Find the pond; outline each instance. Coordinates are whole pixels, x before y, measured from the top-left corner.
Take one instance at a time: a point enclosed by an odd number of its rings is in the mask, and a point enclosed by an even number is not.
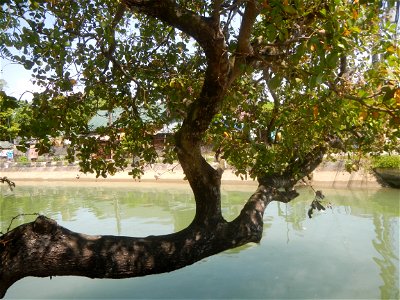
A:
[[[261,243],[248,245],[207,258],[193,265],[170,273],[129,279],[91,279],[80,277],[26,278],[15,283],[7,292],[6,298],[36,298],[40,299],[71,298],[137,298],[142,299],[157,298],[212,299],[219,298],[256,299],[301,299],[308,298],[399,299],[399,189],[359,189],[355,190],[324,189],[324,204],[331,203],[332,207],[322,213],[316,212],[310,220],[306,214],[314,194],[310,188],[301,188],[299,197],[289,204],[273,202],[268,207],[264,216],[264,231]],[[0,231],[6,231],[13,216],[23,213],[41,213],[56,220],[59,224],[72,230],[89,234],[105,234],[139,236],[165,234],[180,230],[189,224],[194,214],[194,201],[190,190],[184,185],[130,185],[126,183],[115,187],[102,185],[83,186],[73,185],[48,187],[43,184],[19,186],[12,192],[2,185],[0,197]],[[223,187],[223,212],[226,219],[231,220],[237,216],[246,200],[254,190],[254,186],[237,185]],[[34,220],[36,216],[23,216],[13,221],[12,227]]]

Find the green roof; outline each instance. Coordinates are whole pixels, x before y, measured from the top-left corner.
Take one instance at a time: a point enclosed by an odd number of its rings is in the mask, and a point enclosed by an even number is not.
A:
[[[106,127],[115,122],[120,116],[124,110],[121,108],[116,108],[111,111],[105,110],[101,110],[97,111],[95,116],[94,116],[89,120],[88,125],[90,130],[92,131],[100,127]]]
[[[105,110],[98,110],[94,116],[89,120],[88,125],[90,131],[94,132],[97,128],[110,126],[116,122],[124,111],[124,108],[118,107],[111,111]],[[156,133],[170,133],[174,131],[177,126],[179,126],[178,122],[172,122],[172,123],[164,125],[162,129],[161,129]],[[152,120],[144,113],[140,113],[140,117],[143,122],[149,122]]]

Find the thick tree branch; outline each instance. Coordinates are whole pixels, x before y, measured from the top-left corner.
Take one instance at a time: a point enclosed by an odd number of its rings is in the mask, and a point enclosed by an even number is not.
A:
[[[254,24],[259,13],[259,9],[257,1],[253,0],[247,1],[245,11],[242,20],[241,24],[237,43],[237,47],[234,55],[234,59],[233,66],[229,75],[229,85],[233,83],[236,79],[243,71],[244,67],[246,64],[246,59],[254,54],[253,49],[250,42],[251,35],[253,28]]]
[[[252,50],[250,43],[251,34],[253,29],[254,24],[259,13],[259,8],[256,0],[249,0],[246,4],[244,15],[242,20],[239,33],[237,45],[237,54],[251,54]]]
[[[307,154],[303,157],[298,157],[294,158],[289,162],[288,166],[285,171],[281,174],[261,174],[258,178],[259,184],[271,187],[275,189],[284,189],[285,192],[281,191],[281,198],[277,201],[287,202],[296,197],[297,193],[293,189],[294,185],[302,178],[310,174],[322,161],[324,155],[327,149],[327,145],[318,145]]]
[[[231,222],[222,221],[210,227],[200,226],[194,224],[179,232],[167,235],[138,238],[119,236],[94,236],[77,233],[60,226],[53,220],[40,216],[33,222],[21,225],[0,236],[0,298],[4,297],[7,290],[13,283],[27,276],[45,277],[50,276],[76,275],[94,278],[128,278],[173,271],[191,264],[211,255],[252,242],[259,242],[262,236],[263,228],[263,214],[268,204],[280,195],[273,189],[260,185],[256,192],[252,195],[238,217]]]
[[[150,0],[123,0],[122,2],[130,9],[137,12],[143,13],[151,17],[153,17],[169,25],[178,29],[192,37],[198,42],[205,52],[207,57],[215,57],[216,54],[214,50],[215,49],[214,44],[217,33],[218,35],[218,31],[213,24],[212,19],[201,16],[192,11],[183,8],[177,5],[175,1],[171,0],[158,1]]]
[[[222,5],[224,1],[225,0],[214,0],[212,5],[212,9],[211,18],[213,23],[217,25],[219,25],[220,21],[220,14],[222,9]]]
[[[258,180],[261,185],[267,186],[276,190],[281,190],[279,196],[275,197],[275,200],[283,202],[288,202],[299,195],[293,189],[294,186],[298,181],[307,176],[318,167],[321,163],[325,154],[329,148],[333,148],[342,149],[343,145],[341,139],[340,141],[337,137],[327,136],[325,142],[318,145],[311,149],[307,154],[302,157],[293,157],[288,163],[288,167],[280,174],[261,174],[258,176]]]

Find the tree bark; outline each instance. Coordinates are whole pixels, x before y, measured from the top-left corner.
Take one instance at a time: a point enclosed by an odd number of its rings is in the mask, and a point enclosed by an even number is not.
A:
[[[263,228],[263,214],[268,204],[274,199],[283,200],[282,195],[275,189],[260,185],[257,190],[250,198],[237,218],[229,223],[222,219],[219,223],[208,226],[193,223],[185,229],[179,232],[167,235],[142,238],[111,236],[92,236],[74,232],[60,226],[53,220],[40,216],[33,222],[21,225],[0,237],[0,298],[4,297],[7,290],[13,283],[27,276],[44,277],[50,276],[73,275],[84,276],[92,278],[124,278],[141,276],[172,271],[194,263],[205,257],[251,242],[259,242],[262,236]]]

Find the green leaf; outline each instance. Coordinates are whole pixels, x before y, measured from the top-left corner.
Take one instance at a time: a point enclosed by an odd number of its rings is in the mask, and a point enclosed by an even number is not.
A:
[[[388,102],[389,101],[393,98],[394,98],[394,95],[397,89],[393,89],[387,88],[384,90],[388,90],[387,91],[384,96],[383,99],[384,102]]]
[[[268,85],[270,89],[274,90],[278,88],[281,84],[282,82],[282,78],[279,77],[279,76],[275,76],[269,80]]]
[[[278,31],[274,25],[272,24],[270,24],[266,26],[266,31],[265,29],[266,35],[266,37],[268,41],[273,41],[275,40],[277,35],[278,35]]]
[[[284,5],[283,8],[283,9],[286,13],[294,15],[297,14],[297,10],[292,6],[288,5]]]
[[[326,60],[327,65],[331,68],[335,68],[337,65],[339,58],[338,52],[334,51],[327,55]]]

